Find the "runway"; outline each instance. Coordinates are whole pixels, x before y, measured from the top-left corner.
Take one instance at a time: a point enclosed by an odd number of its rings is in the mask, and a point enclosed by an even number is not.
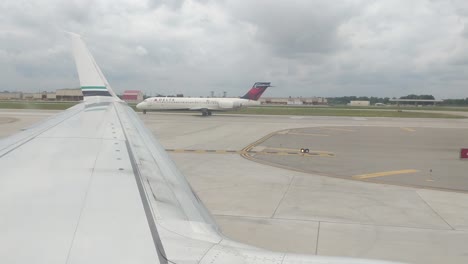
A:
[[[217,115],[204,118],[196,114],[151,113],[140,117],[165,147],[197,193],[215,217],[224,233],[232,238],[263,248],[299,253],[370,258],[419,263],[468,263],[468,209],[467,178],[464,174],[468,164],[456,158],[456,149],[467,145],[468,119],[417,119],[326,117]],[[55,111],[0,110],[0,138],[19,131],[45,118]],[[297,150],[304,146],[310,149],[310,155],[300,154]],[[427,174],[432,168],[432,175]]]

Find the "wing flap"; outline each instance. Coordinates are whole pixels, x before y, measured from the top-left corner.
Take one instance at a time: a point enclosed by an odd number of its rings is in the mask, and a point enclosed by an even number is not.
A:
[[[191,234],[198,233],[206,238],[209,237],[215,241],[219,241],[219,237],[214,220],[170,158],[164,148],[154,139],[152,135],[139,119],[135,112],[130,108],[126,106],[121,106],[121,111],[122,123],[127,124],[125,131],[132,153],[135,157],[139,172],[144,181],[146,191],[153,209],[154,216],[159,224],[164,224],[168,229],[179,228],[181,223],[187,224],[190,228],[183,228],[188,232],[190,229]],[[178,223],[175,228],[172,223]]]

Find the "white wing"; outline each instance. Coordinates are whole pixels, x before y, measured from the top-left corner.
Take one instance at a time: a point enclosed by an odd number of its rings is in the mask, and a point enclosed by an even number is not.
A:
[[[72,35],[74,53],[85,101],[50,119],[32,128],[0,142],[0,263],[232,263],[385,263],[380,261],[296,255],[267,251],[231,241],[221,234],[209,213],[164,150],[142,123],[134,111],[119,99],[115,95],[96,63],[79,36]]]

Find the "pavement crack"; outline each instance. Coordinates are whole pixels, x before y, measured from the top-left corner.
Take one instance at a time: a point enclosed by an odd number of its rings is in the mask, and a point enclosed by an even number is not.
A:
[[[416,193],[420,198],[433,212],[449,226],[452,230],[457,230],[447,222],[433,207],[422,197],[418,191],[416,191]]]
[[[296,176],[294,174],[291,178],[291,179],[287,188],[279,202],[274,211],[271,217],[271,218],[275,218],[275,216],[277,212],[278,209],[282,203],[289,191],[294,180]]]
[[[321,221],[318,222],[317,235],[316,244],[315,251],[315,255],[318,255],[319,238],[320,234],[320,229]]]

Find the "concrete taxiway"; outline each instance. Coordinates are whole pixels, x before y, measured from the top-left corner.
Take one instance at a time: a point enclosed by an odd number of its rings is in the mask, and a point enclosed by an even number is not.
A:
[[[468,163],[457,158],[457,149],[467,146],[468,119],[414,119],[323,117],[218,115],[206,118],[190,114],[151,113],[140,117],[171,154],[178,166],[215,217],[225,234],[235,239],[261,247],[275,250],[310,254],[359,257],[401,261],[412,263],[468,263],[468,200],[466,175],[462,174]],[[53,113],[12,110],[0,110],[0,137],[11,134]],[[297,148],[307,146],[310,150],[310,156],[297,153]],[[432,168],[432,175],[426,173]]]
[[[270,164],[311,173],[344,178],[425,188],[443,189],[468,192],[467,162],[460,160],[460,148],[468,145],[467,128],[450,128],[378,127],[360,126],[334,127],[320,126],[316,127],[283,130],[265,137],[261,143],[256,144],[250,148],[250,155],[253,159]],[[299,153],[299,148],[306,148],[311,152],[303,154]]]

